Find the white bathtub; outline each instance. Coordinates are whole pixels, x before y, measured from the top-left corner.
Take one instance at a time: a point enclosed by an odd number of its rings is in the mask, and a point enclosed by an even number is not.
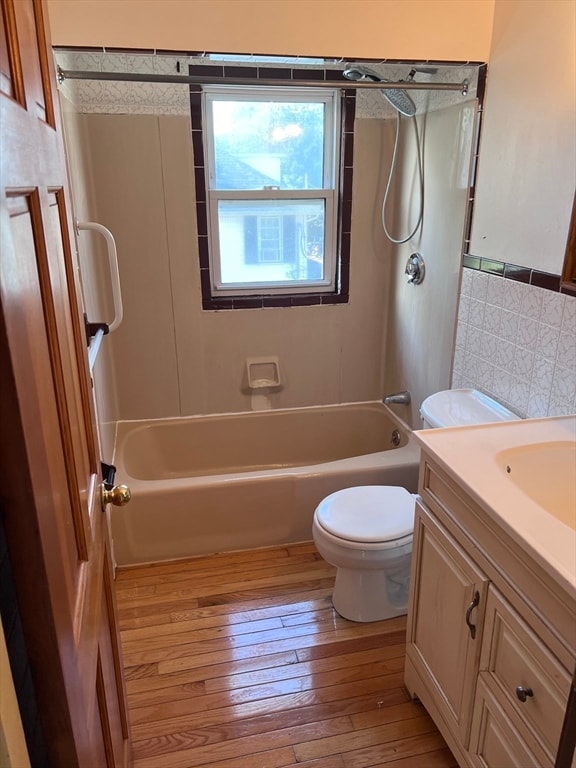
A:
[[[119,422],[115,455],[116,482],[128,484],[133,494],[129,506],[110,509],[115,562],[124,565],[311,540],[313,512],[323,497],[337,490],[355,485],[398,484],[415,493],[417,486],[419,449],[410,431],[396,421],[390,409],[378,402],[146,421]],[[401,440],[397,448],[392,441],[395,429]]]

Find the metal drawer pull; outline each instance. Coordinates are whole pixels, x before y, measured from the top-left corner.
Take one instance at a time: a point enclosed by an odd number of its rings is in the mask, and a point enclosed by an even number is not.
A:
[[[480,599],[480,595],[478,591],[474,591],[473,599],[467,609],[465,617],[466,624],[470,631],[471,638],[475,640],[476,632],[476,625],[471,623],[470,618],[473,609],[477,607],[479,603]]]
[[[526,688],[520,685],[516,687],[516,693],[517,697],[522,703],[526,702],[527,698],[535,696],[534,695],[533,691],[530,687]]]

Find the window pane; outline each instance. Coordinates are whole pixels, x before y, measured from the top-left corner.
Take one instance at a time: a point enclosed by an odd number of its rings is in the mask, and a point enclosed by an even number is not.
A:
[[[218,219],[222,285],[238,285],[304,282],[316,282],[324,279],[325,205],[325,200],[289,200],[273,201],[227,200],[218,202]]]
[[[324,104],[307,102],[239,101],[218,99],[212,101],[215,163],[215,177],[212,181],[212,188],[220,190],[304,189],[322,189],[324,173]]]

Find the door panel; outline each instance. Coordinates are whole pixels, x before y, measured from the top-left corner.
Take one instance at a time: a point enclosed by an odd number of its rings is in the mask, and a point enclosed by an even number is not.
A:
[[[58,360],[60,369],[54,372],[58,383],[57,391],[61,396],[58,404],[63,445],[68,473],[72,517],[78,549],[78,560],[88,560],[88,543],[90,539],[90,521],[94,496],[94,485],[97,469],[93,447],[95,443],[93,434],[86,432],[83,411],[84,406],[80,391],[78,361],[72,324],[72,310],[69,299],[73,294],[69,289],[63,242],[66,234],[61,231],[61,212],[59,204],[63,206],[64,200],[63,190],[58,190],[58,196],[49,193],[47,230],[45,234],[47,251],[46,282],[47,301],[55,332],[50,335],[50,343],[54,345],[52,359]]]
[[[0,91],[25,106],[25,95],[22,70],[17,39],[14,0],[4,0],[2,4],[1,23],[1,31],[0,62],[1,74]]]
[[[119,700],[115,693],[119,689],[123,690],[122,669],[122,661],[119,655],[119,646],[114,644],[112,640],[118,636],[116,604],[116,597],[113,584],[113,571],[108,540],[106,537],[104,556],[104,584],[102,599],[102,613],[107,619],[101,622],[100,651],[101,686],[99,690],[99,698],[101,713],[105,713],[107,720],[107,756],[110,766],[118,766],[123,764],[123,755],[129,736],[129,730],[126,709],[120,706]]]
[[[45,35],[43,15],[41,5],[33,0],[9,0],[9,5],[13,7],[13,11],[17,40],[21,51],[25,51],[27,55],[20,58],[22,69],[22,80],[26,97],[25,104],[29,112],[41,120],[54,127],[54,113],[52,105],[49,68],[45,46],[40,47]]]
[[[44,39],[45,6],[38,0],[1,0],[5,54],[0,60],[1,191],[0,198],[0,422],[3,431],[0,449],[0,496],[6,510],[5,527],[29,656],[51,761],[57,767],[119,768],[129,763],[128,736],[122,668],[107,543],[106,517],[101,510],[98,473],[100,465],[75,257],[65,163],[58,113],[54,106],[52,88],[55,83],[50,50]]]

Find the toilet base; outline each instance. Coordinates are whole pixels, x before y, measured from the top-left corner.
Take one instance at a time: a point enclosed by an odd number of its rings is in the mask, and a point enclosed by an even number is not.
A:
[[[400,577],[401,581],[396,582],[393,576],[391,582],[390,575],[378,570],[361,570],[342,568],[338,568],[336,575],[335,584],[332,599],[335,610],[345,619],[357,622],[372,622],[407,614],[407,593],[406,580],[408,576],[408,572]],[[401,603],[394,605],[389,593],[391,589],[395,591],[398,583],[398,593],[402,595]]]

